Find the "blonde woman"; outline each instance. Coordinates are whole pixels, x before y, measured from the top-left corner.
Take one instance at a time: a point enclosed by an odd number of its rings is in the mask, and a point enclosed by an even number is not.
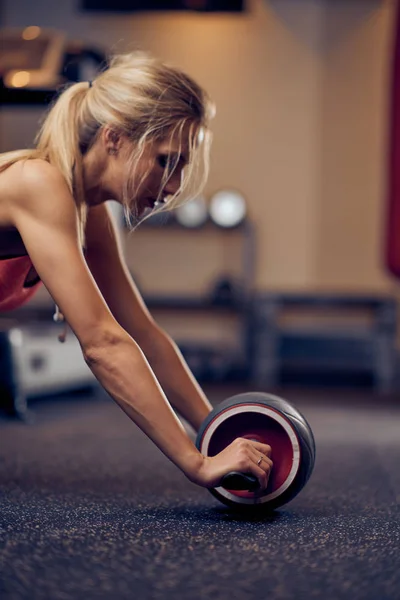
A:
[[[191,481],[204,487],[215,487],[226,473],[239,470],[253,473],[265,489],[271,467],[270,446],[239,438],[214,458],[204,457],[199,453],[174,412],[173,407],[197,430],[212,408],[171,338],[153,320],[127,271],[106,201],[112,198],[120,203],[133,222],[137,223],[151,211],[169,209],[199,191],[206,178],[210,140],[209,121],[212,114],[212,106],[205,92],[186,74],[151,57],[134,53],[114,57],[107,68],[92,82],[75,83],[60,95],[50,110],[38,135],[35,149],[0,154],[0,310],[10,310],[29,300],[40,282],[44,284],[79,341],[86,362],[103,387],[125,412]]]

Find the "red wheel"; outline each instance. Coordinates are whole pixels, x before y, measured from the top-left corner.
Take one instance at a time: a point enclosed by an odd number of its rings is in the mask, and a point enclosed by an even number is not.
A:
[[[253,439],[270,445],[272,449],[271,457],[274,463],[267,490],[261,495],[253,491],[230,489],[223,484],[219,487],[210,490],[212,494],[225,504],[241,509],[257,507],[268,510],[275,508],[291,500],[304,486],[311,474],[315,458],[315,444],[312,432],[304,417],[287,401],[272,395],[257,393],[236,395],[222,403],[210,413],[200,429],[196,444],[200,452],[206,456],[215,456],[238,437]]]

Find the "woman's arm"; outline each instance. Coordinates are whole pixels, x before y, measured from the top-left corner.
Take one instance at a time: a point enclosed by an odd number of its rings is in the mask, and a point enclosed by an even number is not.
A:
[[[146,338],[141,341],[140,345],[173,407],[189,422],[193,429],[197,432],[208,414],[212,410],[212,406],[190,370],[178,347],[168,334],[161,328],[156,325]]]
[[[201,465],[202,457],[186,434],[165,396],[138,345],[115,320],[100,292],[86,264],[79,241],[77,215],[75,204],[62,177],[53,167],[42,161],[27,161],[22,168],[21,200],[15,203],[13,210],[15,223],[36,270],[80,342],[87,363],[104,388],[121,407],[176,465],[190,477],[194,476]]]
[[[187,365],[177,346],[168,334],[154,322],[126,266],[117,231],[108,207],[104,203],[90,210],[86,229],[87,237],[86,258],[90,269],[112,313],[120,324],[137,342],[144,353],[171,404],[192,426],[197,431],[212,407]]]
[[[75,204],[62,177],[55,168],[41,160],[32,160],[21,166],[16,183],[19,191],[15,194],[11,211],[13,223],[18,229],[35,268],[49,292],[62,311],[80,343],[86,360],[95,375],[108,393],[162,451],[173,462],[194,482],[207,487],[217,485],[223,475],[231,471],[246,469],[259,478],[262,487],[266,487],[270,468],[267,455],[271,451],[268,446],[247,440],[237,440],[216,457],[208,458],[201,455],[187,435],[171,407],[139,346],[127,332],[117,323],[102,296],[85,261],[80,245]],[[255,465],[260,452],[265,453],[266,460],[261,462],[262,468]]]

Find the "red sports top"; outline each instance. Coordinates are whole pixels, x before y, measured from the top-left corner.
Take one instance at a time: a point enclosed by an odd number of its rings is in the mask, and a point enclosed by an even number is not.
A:
[[[27,278],[29,273],[33,266],[29,256],[19,256],[21,257],[1,259],[0,262],[0,311],[11,311],[25,304],[37,291],[41,283],[38,277],[27,283]]]

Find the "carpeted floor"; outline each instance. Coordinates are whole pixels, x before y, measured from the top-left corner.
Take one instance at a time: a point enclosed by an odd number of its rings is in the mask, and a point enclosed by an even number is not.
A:
[[[89,600],[93,599],[216,600],[298,600],[320,598],[324,600],[400,600],[400,400],[375,397],[368,393],[318,392],[307,393],[291,391],[284,394],[304,412],[314,430],[317,447],[317,461],[312,479],[298,497],[267,519],[245,519],[231,513],[206,491],[190,483],[107,397],[78,396],[43,400],[32,405],[37,419],[31,424],[0,420],[0,600]],[[225,396],[222,390],[210,390],[210,399],[216,403]]]

